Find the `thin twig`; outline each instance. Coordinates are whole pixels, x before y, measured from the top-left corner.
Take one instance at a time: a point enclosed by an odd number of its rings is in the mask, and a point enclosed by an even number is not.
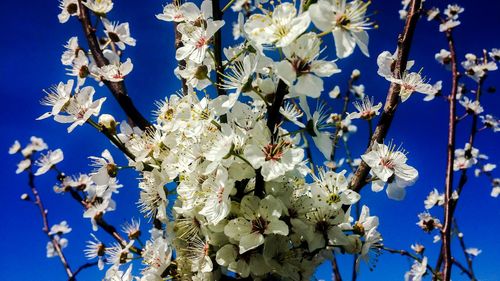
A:
[[[452,87],[449,99],[449,125],[447,151],[447,162],[445,188],[444,199],[444,211],[445,215],[442,233],[442,241],[443,269],[442,273],[444,281],[449,281],[451,277],[452,262],[451,245],[451,232],[453,217],[453,213],[450,208],[451,206],[453,187],[454,165],[455,140],[456,138],[456,125],[457,121],[456,116],[456,99],[459,75],[457,68],[456,55],[454,43],[451,30],[445,31],[448,42],[450,51],[452,78]]]
[[[398,250],[386,247],[384,247],[380,248],[390,253],[397,254],[399,254],[403,256],[406,256],[420,263],[422,263],[422,259],[416,256],[405,250]],[[434,277],[436,277],[438,276],[438,272],[435,271],[431,266],[427,264],[427,270],[428,270],[432,273]]]
[[[37,189],[35,183],[35,177],[32,170],[31,166],[28,171],[28,184],[35,199],[34,204],[37,205],[41,215],[43,224],[43,231],[47,236],[52,244],[65,270],[65,271],[69,278],[72,278],[74,274],[73,273],[67,260],[60,246],[58,241],[56,240],[54,235],[49,234],[50,232],[48,218],[47,213]]]
[[[331,260],[333,274],[332,279],[332,281],[342,281],[342,279],[341,275],[337,262],[336,257],[334,252],[332,255],[332,262]]]
[[[99,263],[97,262],[88,262],[90,263],[86,263],[77,268],[77,270],[75,271],[73,276],[68,279],[68,281],[75,281],[76,279],[76,275],[80,273],[83,270],[87,268],[89,268],[97,265]]]
[[[472,281],[473,281],[477,280],[474,274],[473,265],[473,261],[471,255],[467,252],[467,248],[464,240],[463,235],[460,231],[455,218],[454,221],[454,226],[457,233],[457,236],[459,240],[460,244],[461,247],[467,263],[468,269],[467,271],[463,270],[461,266],[457,264],[458,262],[459,261],[454,261],[462,270],[463,272],[467,273],[467,274]]]
[[[222,45],[221,28],[214,35],[214,57],[216,81],[216,88],[218,96],[227,94],[221,87],[222,83],[223,85],[222,78],[223,69],[222,66]],[[213,21],[222,20],[223,11],[220,9],[220,5],[219,0],[212,0]]]
[[[397,56],[393,72],[396,77],[400,77],[406,69],[406,65],[408,60],[412,39],[419,17],[419,11],[421,7],[421,0],[412,0],[406,21],[403,33],[398,37],[398,45]],[[398,105],[399,98],[400,86],[395,83],[391,83],[387,96],[383,111],[373,134],[370,145],[366,151],[369,152],[374,142],[382,143],[388,132]],[[350,188],[358,192],[360,191],[367,182],[366,181],[370,168],[366,163],[361,162],[354,175],[350,183]]]
[[[117,82],[112,82],[104,80],[103,82],[108,88],[126,114],[132,124],[137,126],[143,130],[151,126],[151,125],[137,109],[128,95],[125,85],[123,81]],[[90,13],[87,7],[82,4],[82,0],[78,0],[79,13],[79,17],[87,42],[89,48],[97,66],[102,67],[109,64],[108,60],[104,56],[99,44],[96,34],[96,29],[92,25],[90,19]]]

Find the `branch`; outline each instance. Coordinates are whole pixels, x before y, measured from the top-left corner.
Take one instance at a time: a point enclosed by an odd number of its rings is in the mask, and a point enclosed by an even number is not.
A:
[[[222,78],[221,74],[223,73],[222,62],[221,53],[222,55],[222,45],[221,28],[214,34],[214,57],[216,81],[216,88],[218,96],[227,94],[220,86],[222,85]],[[213,21],[222,20],[223,13],[220,8],[219,0],[212,0],[212,5]]]
[[[472,280],[476,280],[472,274],[459,262],[454,258],[452,258],[452,263],[458,267],[463,273],[467,274],[468,277]]]
[[[421,7],[421,0],[412,0],[406,21],[403,33],[399,35],[398,42],[397,59],[396,59],[394,71],[395,76],[400,77],[406,68],[413,36],[419,17],[419,11]],[[387,96],[383,112],[374,131],[370,144],[366,151],[367,154],[371,149],[374,142],[382,143],[388,132],[398,105],[399,98],[400,86],[395,83],[391,83]],[[366,183],[366,179],[370,169],[366,163],[361,162],[350,183],[350,188],[358,193]]]
[[[143,130],[151,126],[151,125],[142,115],[135,106],[127,93],[125,85],[123,81],[117,82],[112,82],[104,80],[103,82],[111,92],[129,119],[129,121]],[[96,34],[96,30],[92,25],[90,21],[90,14],[88,8],[82,4],[82,0],[78,0],[78,4],[80,12],[79,19],[82,25],[85,36],[87,40],[87,43],[97,66],[102,67],[109,64],[108,60],[104,56],[97,39]]]
[[[332,268],[333,272],[332,281],[342,281],[342,279],[337,262],[334,252],[332,255],[332,262],[331,260]]]
[[[416,256],[405,250],[398,250],[386,247],[382,247],[381,249],[394,254],[399,254],[403,256],[406,256],[420,263],[422,262],[422,259]],[[427,270],[428,270],[432,273],[435,278],[436,276],[437,278],[438,274],[431,266],[427,264]]]
[[[277,88],[275,94],[273,103],[267,109],[268,118],[267,121],[267,126],[271,133],[271,143],[273,143],[277,136],[277,132],[276,128],[281,121],[282,117],[279,110],[283,102],[285,96],[288,90],[286,84],[281,80],[279,80]],[[254,195],[262,198],[264,195],[265,184],[259,168],[256,172],[256,179]]]
[[[350,99],[350,93],[354,79],[351,76],[348,81],[348,88],[345,95],[343,99],[344,101],[342,110],[340,116],[340,120],[335,124],[337,124],[336,129],[334,133],[333,147],[330,161],[335,162],[335,158],[338,142],[340,138],[341,123],[342,121],[345,117],[347,112],[348,106]]]
[[[43,226],[43,232],[46,234],[53,246],[56,251],[68,277],[71,279],[74,275],[63,253],[58,241],[56,240],[54,236],[49,234],[49,226],[47,213],[45,209],[42,201],[34,182],[35,177],[32,170],[32,168],[30,165],[28,180],[28,184],[35,199],[34,203],[38,206],[42,218]]]
[[[77,268],[77,270],[75,271],[73,276],[68,279],[68,281],[75,281],[76,279],[76,275],[82,271],[83,270],[87,268],[89,268],[97,265],[99,263],[97,262],[88,262],[90,263],[86,263]]]
[[[128,243],[118,232],[114,226],[106,222],[101,215],[94,218],[98,226],[112,237],[123,246],[126,246]],[[86,202],[78,192],[72,188],[70,188],[69,191],[73,199],[83,206],[87,210],[92,206]],[[133,252],[140,255],[143,249],[133,246],[129,248]],[[62,176],[57,178],[63,178]]]
[[[454,223],[458,238],[467,263],[468,269],[469,270],[463,270],[462,268],[463,266],[456,261],[456,260],[452,262],[458,265],[462,270],[464,272],[468,275],[471,280],[475,281],[476,279],[474,274],[472,261],[471,255],[467,253],[463,235],[460,231],[458,227],[458,225],[455,219],[454,218]]]
[[[456,136],[456,98],[458,86],[459,72],[458,74],[455,48],[451,30],[450,28],[446,33],[446,37],[449,45],[451,59],[452,77],[452,85],[451,94],[449,98],[450,105],[449,108],[449,129],[447,149],[447,161],[446,176],[444,200],[444,211],[445,215],[443,228],[442,231],[442,252],[444,263],[442,274],[445,281],[449,281],[451,277],[452,262],[451,245],[451,232],[453,217],[453,213],[451,206],[453,187],[454,163],[455,142]]]

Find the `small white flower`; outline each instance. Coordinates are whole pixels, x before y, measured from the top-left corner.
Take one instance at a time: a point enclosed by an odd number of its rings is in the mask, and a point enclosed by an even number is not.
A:
[[[83,6],[84,5],[95,13],[98,14],[102,15],[107,13],[110,12],[113,7],[113,3],[112,0],[87,0],[86,2],[82,2]]]
[[[380,114],[379,111],[382,107],[382,103],[380,102],[376,105],[374,105],[374,101],[373,96],[370,100],[370,98],[366,96],[360,101],[362,102],[357,101],[353,103],[358,112],[354,112],[349,114],[348,115],[350,119],[356,119],[360,118],[366,120],[370,120],[374,117]]]
[[[399,94],[403,103],[405,101],[410,97],[413,92],[417,92],[428,95],[433,95],[436,93],[436,89],[430,84],[428,84],[426,78],[421,76],[420,72],[413,72],[409,73],[405,71],[403,74],[402,78],[397,78],[391,77],[387,80],[400,85],[400,90]]]
[[[435,59],[441,64],[446,66],[448,68],[446,69],[450,69],[451,58],[451,54],[448,50],[442,49],[441,48],[440,52],[435,54]]]
[[[61,57],[61,63],[64,65],[68,66],[72,65],[73,62],[77,55],[80,48],[78,44],[78,37],[74,36],[69,39],[66,45],[63,46],[66,48]]]
[[[67,247],[68,245],[68,240],[65,238],[61,238],[57,235],[55,235],[52,241],[48,241],[46,247],[46,254],[47,258],[50,258],[58,256],[58,253],[55,248],[53,243],[57,243],[59,247],[61,250]]]
[[[464,251],[466,251],[466,253],[475,257],[476,257],[483,251],[477,248],[468,248]]]
[[[108,19],[104,18],[102,20],[105,30],[104,30],[110,40],[115,44],[122,50],[125,50],[125,45],[134,46],[136,45],[136,40],[130,36],[129,23],[123,23],[119,24],[115,22],[111,23]]]
[[[31,165],[31,160],[28,158],[25,159],[21,161],[17,164],[16,174],[19,174],[28,169]]]
[[[444,14],[450,19],[454,19],[454,20],[458,19],[460,13],[464,12],[464,8],[456,4],[448,4],[447,8],[444,10]]]
[[[470,146],[470,143],[466,143],[464,149],[457,149],[455,150],[454,171],[456,171],[469,168],[476,164],[477,164],[479,155],[479,150],[475,148]]]
[[[273,44],[277,47],[285,47],[291,43],[307,29],[311,21],[308,12],[297,15],[297,10],[293,3],[283,3],[276,6],[271,14],[253,14],[246,22],[244,26],[244,30],[250,40],[254,41],[258,45],[269,44]]]
[[[332,32],[335,42],[337,57],[344,58],[352,54],[356,44],[366,56],[369,56],[368,47],[369,36],[366,30],[373,28],[373,24],[366,16],[366,11],[371,1],[366,2],[355,0],[348,3],[344,0],[328,1],[330,0],[320,0],[309,7],[309,12],[314,25],[324,32]]]
[[[364,162],[371,168],[371,172],[376,178],[372,184],[372,190],[376,192],[381,191],[386,183],[388,183],[387,194],[391,199],[402,200],[405,196],[405,187],[409,186],[414,184],[418,177],[418,171],[414,168],[406,164],[407,158],[404,151],[392,144],[386,145],[375,142],[372,147],[371,151],[361,156]]]
[[[48,112],[37,118],[37,120],[41,120],[49,117],[58,115],[68,104],[71,98],[72,88],[73,88],[74,80],[69,80],[65,85],[62,81],[56,86],[58,87],[53,87],[44,93],[48,94],[41,100],[41,104],[45,106],[49,106],[53,109],[49,112]]]
[[[89,159],[93,160],[91,166],[95,167],[94,173],[91,173],[91,177],[93,182],[98,185],[108,185],[110,179],[116,177],[117,171],[118,173],[118,168],[114,161],[113,157],[107,149],[102,152],[101,157],[90,156]]]
[[[40,157],[35,163],[39,167],[35,173],[34,175],[37,176],[44,174],[49,170],[55,165],[60,162],[65,158],[61,149],[57,149],[53,151],[49,151],[45,154]]]
[[[500,131],[500,121],[494,116],[488,114],[484,116],[480,116],[480,118],[485,127],[490,128],[494,131],[492,132],[496,132]]]
[[[15,141],[9,149],[8,153],[12,155],[17,153],[21,150],[21,146],[19,142],[20,141],[15,140]]]
[[[60,235],[69,233],[72,230],[67,223],[67,221],[62,221],[58,224],[56,224],[52,226],[49,233],[47,234],[52,235],[56,235],[54,234]]]
[[[224,21],[214,21],[209,19],[206,24],[206,28],[194,26],[190,24],[186,23],[182,23],[177,26],[177,30],[182,34],[182,38],[183,46],[177,49],[176,54],[176,59],[179,60],[189,59],[196,63],[200,64],[205,58],[207,50],[208,50],[210,41],[214,34],[224,25]]]
[[[424,257],[421,262],[417,261],[415,261],[410,270],[410,271],[405,274],[405,281],[421,281],[424,275],[427,271],[427,257]]]
[[[250,250],[254,249],[263,244],[265,240],[264,235],[274,234],[287,236],[289,232],[287,224],[279,219],[282,213],[282,206],[277,198],[270,195],[261,200],[257,196],[247,195],[241,201],[240,211],[242,216],[232,220],[224,227],[224,234],[233,239],[239,242],[239,253],[242,254]]]
[[[94,87],[88,86],[83,88],[71,98],[65,110],[66,115],[56,115],[54,119],[58,122],[63,123],[72,123],[68,129],[69,134],[76,126],[80,126],[84,124],[92,116],[96,116],[99,114],[101,107],[103,103],[106,99],[106,97],[101,98],[93,102],[93,96],[95,92]]]
[[[471,100],[467,97],[464,96],[459,102],[462,106],[466,109],[467,113],[476,115],[481,114],[484,110],[479,101],[477,100]]]
[[[60,0],[59,9],[60,7],[61,11],[58,17],[60,23],[64,23],[68,21],[70,17],[71,16],[75,16],[79,15],[79,9],[78,0]]]
[[[457,20],[454,20],[450,19],[445,22],[440,24],[439,27],[439,31],[441,32],[445,32],[460,25],[461,22]]]

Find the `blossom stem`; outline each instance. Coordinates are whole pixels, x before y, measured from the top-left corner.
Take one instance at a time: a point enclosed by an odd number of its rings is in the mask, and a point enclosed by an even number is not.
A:
[[[112,82],[104,80],[104,83],[112,93],[115,98],[131,122],[143,130],[151,126],[148,120],[143,117],[143,116],[135,106],[127,93],[125,85],[123,81],[117,82]],[[82,4],[82,0],[78,0],[79,14],[79,19],[82,25],[85,36],[87,40],[87,43],[97,66],[102,67],[109,64],[108,60],[104,56],[97,39],[96,34],[96,29],[92,25],[90,19],[90,14],[88,8]]]
[[[75,281],[76,279],[76,275],[82,271],[82,270],[98,265],[98,262],[88,262],[90,263],[86,263],[78,267],[76,271],[75,269],[74,275],[67,280],[69,281]]]
[[[451,232],[453,217],[453,212],[451,206],[453,188],[454,162],[454,157],[456,133],[456,126],[457,122],[456,115],[456,99],[459,75],[457,68],[456,55],[454,41],[450,30],[446,30],[446,37],[448,41],[450,51],[452,74],[452,87],[449,99],[449,129],[447,149],[447,162],[445,188],[444,201],[444,211],[445,215],[442,233],[442,241],[443,269],[442,273],[444,281],[449,281],[451,277],[452,262],[451,243]]]
[[[420,263],[422,262],[422,259],[417,256],[412,254],[409,252],[405,250],[398,250],[390,248],[383,246],[385,247],[381,247],[381,249],[394,254],[399,254],[403,256],[406,256]],[[426,265],[428,271],[429,270],[433,275],[435,277],[439,279],[438,272],[436,272],[430,265]]]
[[[403,33],[398,37],[398,46],[397,57],[393,73],[396,77],[400,77],[405,70],[409,55],[411,44],[418,20],[420,16],[419,11],[421,8],[421,0],[412,0],[409,5],[410,9],[409,9]],[[395,83],[391,83],[387,96],[383,111],[375,129],[369,146],[366,152],[372,151],[371,150],[372,145],[376,142],[382,142],[389,130],[399,102],[399,98],[400,86]],[[366,184],[366,179],[370,169],[366,163],[361,162],[356,171],[350,183],[350,188],[358,193]]]
[[[338,264],[336,258],[335,253],[333,253],[332,256],[331,264],[332,264],[333,275],[332,280],[335,281],[342,281],[342,279]]]
[[[222,8],[221,12],[224,13],[235,1],[236,0],[231,0]]]
[[[74,274],[70,267],[66,258],[58,242],[53,235],[49,234],[49,224],[48,220],[47,211],[44,207],[42,200],[39,194],[35,184],[35,177],[31,167],[31,165],[28,171],[28,184],[30,188],[34,198],[34,202],[38,207],[40,214],[42,218],[43,226],[42,230],[46,234],[54,248],[64,268],[66,273],[70,279],[74,276]]]
[[[350,93],[352,86],[353,81],[355,81],[351,77],[348,81],[348,87],[344,97],[344,101],[342,110],[340,115],[340,119],[337,123],[335,133],[334,131],[334,135],[333,146],[331,156],[331,161],[335,162],[335,159],[338,142],[340,138],[340,130],[342,129],[341,122],[344,118],[346,115],[350,98]]]
[[[459,229],[456,219],[453,220],[455,229],[458,234],[457,236],[459,240],[460,244],[461,247],[467,263],[468,270],[454,259],[453,258],[453,263],[457,265],[461,270],[467,274],[472,281],[476,281],[477,280],[474,274],[472,261],[473,262],[471,255],[467,253],[464,239],[462,234]]]

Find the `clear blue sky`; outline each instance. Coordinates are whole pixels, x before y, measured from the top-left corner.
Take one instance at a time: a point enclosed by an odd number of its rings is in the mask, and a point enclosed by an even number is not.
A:
[[[71,134],[66,134],[66,126],[49,121],[34,121],[46,110],[37,103],[43,95],[41,90],[66,79],[64,67],[58,62],[66,40],[77,34],[83,40],[78,22],[73,18],[63,26],[57,22],[58,1],[43,1],[27,0],[20,4],[14,1],[0,1],[0,22],[2,27],[0,80],[2,107],[0,111],[0,129],[1,180],[0,212],[2,251],[0,258],[0,280],[65,280],[65,274],[57,259],[45,259],[46,238],[41,231],[41,221],[35,207],[18,199],[21,194],[28,191],[26,175],[14,175],[15,166],[19,158],[7,156],[7,149],[16,138],[24,143],[33,135],[43,137],[51,148],[63,148],[66,158],[61,167],[68,174],[89,171],[87,157],[91,155],[99,155],[104,148],[110,148],[115,157],[124,164],[124,158],[101,136],[91,128],[79,127]],[[432,236],[423,234],[416,226],[417,214],[423,210],[423,200],[430,190],[436,187],[442,190],[444,180],[447,125],[447,104],[442,100],[426,103],[421,101],[422,97],[416,94],[400,107],[388,138],[401,142],[410,153],[408,162],[420,171],[420,180],[409,189],[405,202],[389,201],[384,193],[374,194],[368,189],[362,192],[364,203],[369,205],[373,213],[381,217],[380,228],[388,247],[408,249],[416,241],[431,246]],[[129,92],[139,108],[147,115],[153,108],[153,102],[173,93],[179,85],[172,72],[175,66],[172,25],[156,20],[154,15],[162,10],[163,1],[141,1],[124,0],[115,2],[115,7],[109,16],[113,20],[130,22],[132,34],[137,40],[137,47],[126,49],[126,55],[133,59],[134,69],[126,81]],[[500,243],[498,239],[500,209],[498,201],[489,196],[490,187],[486,179],[472,179],[465,188],[456,214],[468,246],[481,248],[484,252],[476,259],[475,269],[479,280],[500,280]],[[352,69],[357,68],[363,72],[361,82],[367,87],[367,94],[375,96],[376,100],[384,100],[389,84],[376,74],[376,57],[383,50],[394,51],[397,35],[404,23],[398,19],[399,0],[373,2],[374,18],[381,28],[370,31],[370,58],[363,57],[357,49],[353,57],[338,63],[345,72],[332,78],[326,88],[342,82]],[[480,53],[483,48],[500,48],[499,17],[500,2],[484,0],[463,0],[457,2],[466,8],[461,18],[462,24],[455,32],[458,52],[461,59],[466,52]],[[82,209],[70,197],[53,194],[52,189],[55,179],[48,175],[37,182],[49,212],[49,218],[53,224],[66,219],[74,230],[67,237],[71,243],[65,252],[73,268],[85,261],[82,250],[91,230],[90,221],[82,219]],[[434,54],[447,46],[443,36],[437,30],[437,26],[424,20],[418,26],[410,56],[432,81],[444,80],[445,93],[449,88],[450,75],[433,60]],[[373,273],[363,264],[360,275],[361,280],[401,280],[411,264],[405,257],[383,254]],[[134,173],[130,172],[119,179],[125,186],[116,198],[120,211],[107,215],[107,219],[117,226],[132,216],[140,217],[134,204],[138,194]],[[498,162],[498,137],[487,131],[478,134],[477,145],[481,151],[491,156],[493,162]],[[483,105],[487,112],[499,116],[500,101],[495,95],[485,94]],[[366,133],[361,133],[351,139],[354,154],[359,155],[365,145]],[[460,148],[464,143],[470,125],[467,121],[459,124],[457,144]],[[122,116],[114,100],[110,97],[101,111]],[[102,273],[93,268],[81,274],[79,280],[98,280]],[[341,270],[347,280],[350,275],[351,257],[340,257]],[[318,271],[318,277],[329,279],[329,265]],[[491,75],[485,86],[494,85],[500,77],[498,72]],[[437,246],[427,249],[433,265]],[[110,96],[104,87],[97,90],[98,96]],[[230,24],[226,24],[224,38],[230,38]],[[100,231],[97,235],[105,241],[112,241]],[[455,274],[453,280],[466,280],[463,276]],[[359,125],[359,131],[366,131],[365,125]],[[447,1],[427,1],[439,4]],[[345,90],[345,84],[339,86]]]

